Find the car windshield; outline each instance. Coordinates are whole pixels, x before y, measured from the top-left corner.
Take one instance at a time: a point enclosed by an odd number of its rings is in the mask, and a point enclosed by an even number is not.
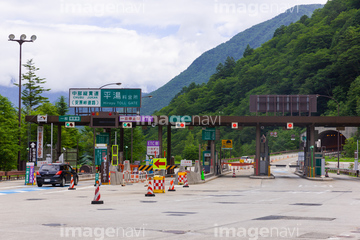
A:
[[[40,171],[59,171],[59,166],[57,165],[42,165],[40,169]]]

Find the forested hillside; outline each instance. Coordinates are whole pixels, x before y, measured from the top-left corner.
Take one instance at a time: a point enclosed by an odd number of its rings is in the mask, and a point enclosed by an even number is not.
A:
[[[189,86],[193,81],[197,84],[205,83],[209,80],[210,76],[216,72],[216,66],[220,63],[224,63],[227,57],[232,57],[236,60],[241,58],[248,44],[253,48],[260,47],[262,44],[271,39],[276,29],[282,25],[286,26],[297,21],[304,15],[311,16],[314,10],[322,7],[324,5],[318,4],[311,5],[302,5],[292,8],[272,19],[252,27],[236,35],[226,42],[204,53],[193,62],[187,69],[171,80],[166,84],[155,91],[149,93],[154,97],[151,99],[143,99],[142,108],[142,114],[150,114],[157,110],[159,110],[169,104],[170,100],[185,86]]]
[[[328,2],[323,9],[316,10],[311,18],[304,16],[297,22],[287,26],[281,26],[276,30],[272,39],[255,50],[248,48],[244,54],[244,58],[240,59],[236,63],[228,59],[227,63],[218,65],[217,72],[212,76],[207,84],[199,85],[193,84],[188,88],[184,88],[181,95],[172,100],[171,104],[157,113],[163,115],[236,115],[240,116],[249,115],[249,96],[253,94],[318,94],[330,96],[336,99],[340,105],[340,115],[356,116],[360,115],[360,9],[360,2],[352,0],[334,0]],[[233,154],[249,154],[255,152],[254,141],[254,129],[249,128],[242,131],[233,131],[229,129],[222,129],[222,139],[235,139],[236,144]],[[329,98],[318,98],[318,115],[337,115],[337,103]],[[271,140],[270,144],[278,144],[277,150],[285,150],[292,147],[298,147],[298,142],[289,143],[290,141],[280,144]],[[195,129],[191,135],[195,136],[194,141],[201,142],[201,129]],[[179,135],[187,135],[185,131],[181,132],[177,130],[174,134],[175,138]],[[280,134],[289,134],[292,132],[279,130]],[[295,129],[293,134],[298,133],[302,129]]]

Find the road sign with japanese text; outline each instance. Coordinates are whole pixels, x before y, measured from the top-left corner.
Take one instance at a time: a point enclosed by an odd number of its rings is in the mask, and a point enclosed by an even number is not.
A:
[[[141,89],[101,89],[101,107],[141,107]]]

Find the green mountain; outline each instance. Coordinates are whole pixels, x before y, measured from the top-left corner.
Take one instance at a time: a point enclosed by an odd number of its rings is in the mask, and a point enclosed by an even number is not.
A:
[[[183,89],[183,94],[179,94],[169,105],[158,112],[159,115],[235,115],[239,116],[250,115],[249,108],[249,96],[260,94],[317,94],[329,96],[337,101],[324,97],[318,97],[318,110],[317,115],[337,115],[338,101],[340,108],[340,116],[360,116],[360,2],[353,0],[331,0],[323,8],[315,11],[311,18],[304,16],[297,22],[286,27],[282,26],[276,30],[272,39],[256,49],[247,49],[243,58],[234,63],[230,61],[217,68],[217,72],[212,76],[207,84],[199,85],[193,84],[189,87]],[[232,152],[234,156],[254,154],[255,149],[254,128],[245,128],[241,131],[234,131],[228,128],[222,128],[222,139],[234,139],[235,146]],[[298,148],[298,142],[285,140],[290,138],[289,134],[299,135],[300,129],[285,131],[277,128],[279,137],[276,141],[271,138],[269,144],[271,151],[280,151]],[[196,141],[201,143],[201,128],[192,130],[176,131],[173,135],[174,139],[183,139],[173,143],[174,154],[181,154],[186,143],[185,138],[191,133],[195,145]],[[264,134],[274,129],[264,128]]]
[[[227,57],[232,57],[236,60],[240,59],[243,55],[245,49],[248,44],[253,48],[261,47],[259,46],[272,38],[276,29],[283,25],[287,26],[292,23],[297,21],[304,15],[311,16],[314,10],[322,7],[324,5],[318,4],[312,5],[300,5],[288,10],[285,12],[272,19],[252,27],[236,35],[226,42],[204,53],[199,57],[184,71],[163,86],[148,94],[154,97],[150,99],[144,98],[142,102],[142,106],[141,110],[142,114],[150,114],[168,105],[171,100],[184,86],[189,86],[193,81],[197,84],[206,83],[211,75],[215,73],[217,65],[220,63],[224,63]]]

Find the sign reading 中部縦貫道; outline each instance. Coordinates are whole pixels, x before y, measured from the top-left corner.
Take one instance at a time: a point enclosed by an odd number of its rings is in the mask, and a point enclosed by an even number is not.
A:
[[[69,107],[141,107],[141,89],[108,89],[80,88],[74,89],[69,89]]]
[[[100,89],[96,89],[86,88],[84,89],[69,89],[69,107],[100,107],[101,99]]]

